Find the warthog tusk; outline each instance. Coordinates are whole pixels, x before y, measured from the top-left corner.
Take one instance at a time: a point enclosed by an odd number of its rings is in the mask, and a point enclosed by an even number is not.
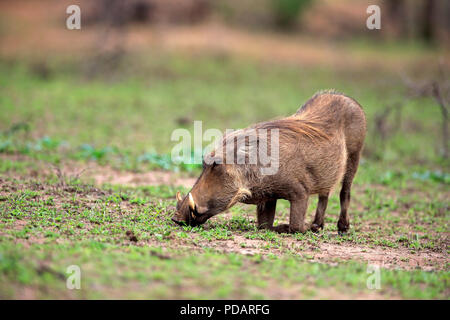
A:
[[[189,206],[192,211],[195,211],[195,203],[193,197],[191,193],[189,193]]]

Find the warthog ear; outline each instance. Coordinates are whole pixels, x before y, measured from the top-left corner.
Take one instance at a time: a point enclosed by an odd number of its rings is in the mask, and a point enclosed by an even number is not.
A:
[[[246,188],[240,187],[237,192],[228,205],[227,208],[229,208],[235,204],[236,202],[241,201],[252,196],[252,194],[250,190]]]
[[[179,191],[177,191],[176,196],[176,198],[178,202],[182,201],[182,199],[181,195]]]
[[[239,197],[244,198],[253,196],[252,195],[252,194],[250,190],[246,188],[240,188],[239,187],[238,192]]]

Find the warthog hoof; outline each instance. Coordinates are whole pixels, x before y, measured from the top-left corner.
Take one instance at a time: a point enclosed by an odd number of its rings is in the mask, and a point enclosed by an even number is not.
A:
[[[311,223],[310,230],[315,233],[319,232],[319,230],[324,228],[324,227],[323,223],[322,225],[320,225],[313,223],[312,225]]]
[[[339,220],[337,225],[338,229],[338,234],[341,236],[346,235],[349,229],[349,225],[350,226],[348,222],[344,222],[340,220]]]
[[[288,224],[283,224],[273,227],[273,231],[280,233],[290,233],[290,229]]]
[[[272,230],[279,233],[304,233],[307,231],[304,229],[293,229],[287,224],[282,224],[272,228]]]

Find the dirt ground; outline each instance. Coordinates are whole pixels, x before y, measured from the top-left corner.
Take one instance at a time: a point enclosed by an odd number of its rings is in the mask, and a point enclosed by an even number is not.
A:
[[[288,248],[292,252],[300,255],[311,261],[337,265],[338,260],[355,260],[391,269],[420,269],[428,271],[435,270],[445,270],[449,261],[448,254],[435,250],[423,248],[419,250],[413,250],[403,247],[393,248],[368,244],[338,243],[317,241],[304,244],[292,237],[288,236],[282,238],[282,248]],[[117,170],[108,166],[100,166],[94,163],[82,165],[69,162],[56,169],[48,164],[39,163],[40,168],[22,175],[17,173],[4,175],[20,179],[26,179],[32,176],[45,176],[57,174],[58,170],[66,179],[79,178],[82,182],[93,183],[94,187],[87,196],[94,203],[97,197],[104,194],[101,186],[107,184],[119,185],[128,187],[168,185],[169,186],[191,188],[197,178],[166,171],[150,171],[139,173]],[[233,235],[232,239],[228,240],[214,241],[203,243],[201,249],[206,247],[223,252],[231,252],[246,255],[265,254],[274,254],[279,255],[283,254],[282,250],[275,248],[266,249],[267,240],[246,239],[244,231]],[[166,242],[162,245],[172,248],[185,248],[189,250],[196,250],[196,241],[181,241],[177,239],[172,242]],[[1,190],[0,195],[7,196],[10,192],[7,180],[1,179]],[[150,240],[136,241],[135,245],[144,246],[148,245],[161,246],[160,242]],[[363,191],[361,186],[356,185],[353,189],[356,198]],[[57,192],[53,196],[57,204],[65,199]],[[14,227],[19,230],[23,227],[24,221],[17,220]],[[121,211],[126,212],[130,203],[121,203]],[[231,219],[231,212],[226,212],[220,215],[224,219]],[[32,238],[26,241],[37,242],[44,241],[45,239]],[[6,156],[10,159],[26,159],[22,156]],[[338,238],[338,235],[333,233],[331,237]],[[192,234],[194,240],[196,235]]]

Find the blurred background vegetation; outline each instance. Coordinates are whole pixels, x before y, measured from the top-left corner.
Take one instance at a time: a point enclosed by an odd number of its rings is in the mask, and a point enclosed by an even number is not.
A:
[[[353,97],[363,105],[369,120],[369,131],[363,160],[374,166],[402,170],[416,165],[425,172],[437,172],[447,180],[448,162],[448,130],[450,2],[435,0],[387,1],[341,0],[169,0],[27,1],[0,1],[0,152],[7,154],[23,154],[55,163],[68,159],[107,163],[119,168],[138,170],[153,168],[195,171],[199,167],[190,165],[174,166],[170,159],[170,151],[176,142],[170,141],[171,131],[180,127],[193,130],[193,120],[202,120],[204,128],[242,128],[255,122],[291,115],[317,90],[334,88]],[[81,30],[68,30],[65,25],[66,9],[72,3],[81,7]],[[381,30],[366,29],[367,7],[377,3],[381,8]]]

